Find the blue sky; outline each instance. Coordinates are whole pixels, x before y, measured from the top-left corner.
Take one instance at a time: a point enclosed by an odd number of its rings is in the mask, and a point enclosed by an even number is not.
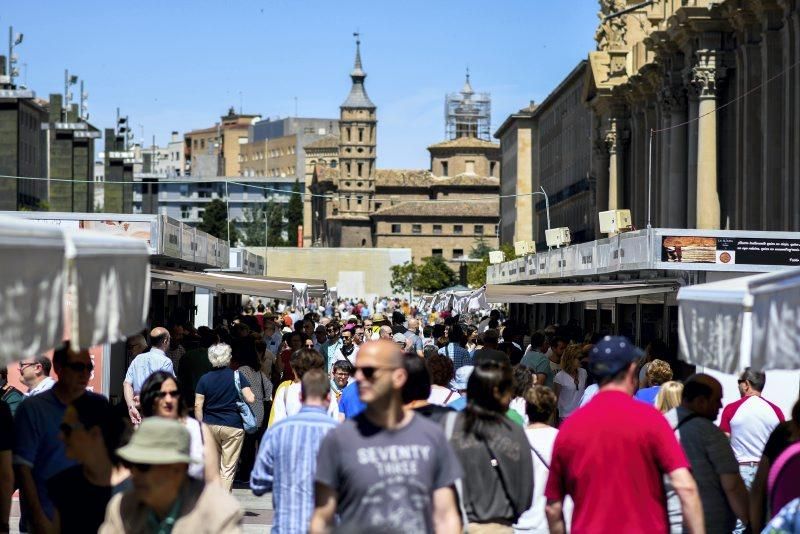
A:
[[[444,93],[460,90],[467,65],[476,91],[492,93],[492,131],[508,116],[532,100],[541,101],[593,47],[598,0],[542,0],[450,1],[262,0],[139,0],[135,2],[68,1],[8,2],[0,14],[0,35],[6,36],[8,24],[25,34],[24,43],[17,49],[22,77],[40,98],[63,90],[64,68],[86,80],[92,123],[101,128],[112,127],[116,106],[129,116],[138,140],[143,125],[145,142],[165,143],[173,129],[182,132],[211,125],[232,105],[238,109],[241,97],[244,112],[273,117],[294,115],[296,97],[299,116],[338,117],[339,107],[348,93],[354,52],[353,30],[362,33],[362,51],[368,95],[378,107],[378,166],[384,168],[427,168],[427,145],[444,139]]]

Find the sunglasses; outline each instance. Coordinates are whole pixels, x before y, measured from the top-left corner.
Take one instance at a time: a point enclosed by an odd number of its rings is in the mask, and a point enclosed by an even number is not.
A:
[[[66,367],[75,372],[80,373],[86,371],[92,372],[94,369],[94,364],[90,362],[91,363],[86,364],[78,362],[71,362],[65,364],[65,368]]]
[[[387,367],[365,366],[360,367],[356,367],[356,372],[360,371],[367,380],[372,380],[377,370],[394,370],[398,367]]]
[[[151,464],[136,463],[132,462],[123,461],[122,464],[125,467],[130,470],[134,470],[144,473],[148,472],[152,466]]]
[[[162,399],[166,397],[166,396],[170,396],[171,398],[176,399],[180,397],[180,392],[177,390],[173,390],[169,391],[160,391],[155,394],[156,399]]]
[[[69,438],[74,430],[78,430],[84,427],[78,423],[75,424],[61,423],[59,427],[60,431],[62,432],[65,437]]]

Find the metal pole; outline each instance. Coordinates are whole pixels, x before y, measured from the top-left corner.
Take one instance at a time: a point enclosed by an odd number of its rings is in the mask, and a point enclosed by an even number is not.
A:
[[[12,61],[13,51],[13,26],[9,26],[9,41],[8,50],[7,67],[7,71],[9,78],[9,83],[13,85],[13,65]]]
[[[544,195],[545,199],[546,208],[547,224],[547,230],[551,229],[550,217],[549,208],[549,198],[542,186],[540,186],[541,192]]]
[[[225,178],[225,185],[226,207],[226,215],[227,223],[226,227],[227,233],[227,240],[230,247],[230,220],[229,203],[228,182],[227,175]]]
[[[267,267],[268,245],[269,219],[269,200],[265,204],[265,210],[264,208],[265,216],[265,242],[264,265],[264,275],[267,275]]]
[[[82,79],[80,82],[79,109],[79,115],[78,120],[82,119],[84,115],[84,82]]]
[[[652,186],[652,148],[655,131],[651,127],[649,140],[648,159],[648,165],[647,188],[648,192],[647,209],[647,228],[651,228],[651,208]]]
[[[66,116],[68,105],[69,78],[68,69],[65,69],[64,93],[64,97],[63,108],[62,113],[64,122],[67,122],[67,116]]]

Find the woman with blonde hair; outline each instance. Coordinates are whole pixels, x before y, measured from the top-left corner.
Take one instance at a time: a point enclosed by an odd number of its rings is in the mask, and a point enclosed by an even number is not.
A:
[[[587,377],[587,371],[580,366],[580,361],[583,356],[582,346],[577,344],[571,344],[566,347],[560,361],[561,369],[554,377],[554,391],[558,399],[558,406],[559,420],[563,421],[579,407],[582,396],[586,387]]]
[[[655,406],[661,413],[665,413],[681,404],[683,385],[681,382],[675,381],[669,381],[662,383],[655,398]]]

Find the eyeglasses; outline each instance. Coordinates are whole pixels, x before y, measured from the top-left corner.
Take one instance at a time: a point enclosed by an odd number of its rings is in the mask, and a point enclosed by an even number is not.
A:
[[[65,437],[69,438],[74,430],[78,430],[84,427],[80,423],[72,424],[65,423],[61,423],[59,427],[60,431],[64,434]]]
[[[37,365],[37,362],[25,362],[27,363],[23,363],[19,364],[18,368],[20,372],[26,368],[30,366]]]
[[[169,391],[160,391],[155,394],[156,399],[162,399],[168,396],[175,399],[180,397],[180,392],[177,390],[173,390]]]
[[[142,473],[148,472],[152,466],[151,464],[136,463],[132,462],[123,461],[122,464],[125,467],[130,470],[134,469]]]
[[[90,362],[91,363],[86,364],[79,362],[70,362],[65,364],[65,368],[66,367],[75,372],[80,373],[86,371],[92,372],[94,369],[94,364]]]
[[[367,380],[372,380],[377,370],[394,370],[398,367],[388,367],[366,366],[362,366],[360,367],[356,367],[356,374],[360,371]]]

